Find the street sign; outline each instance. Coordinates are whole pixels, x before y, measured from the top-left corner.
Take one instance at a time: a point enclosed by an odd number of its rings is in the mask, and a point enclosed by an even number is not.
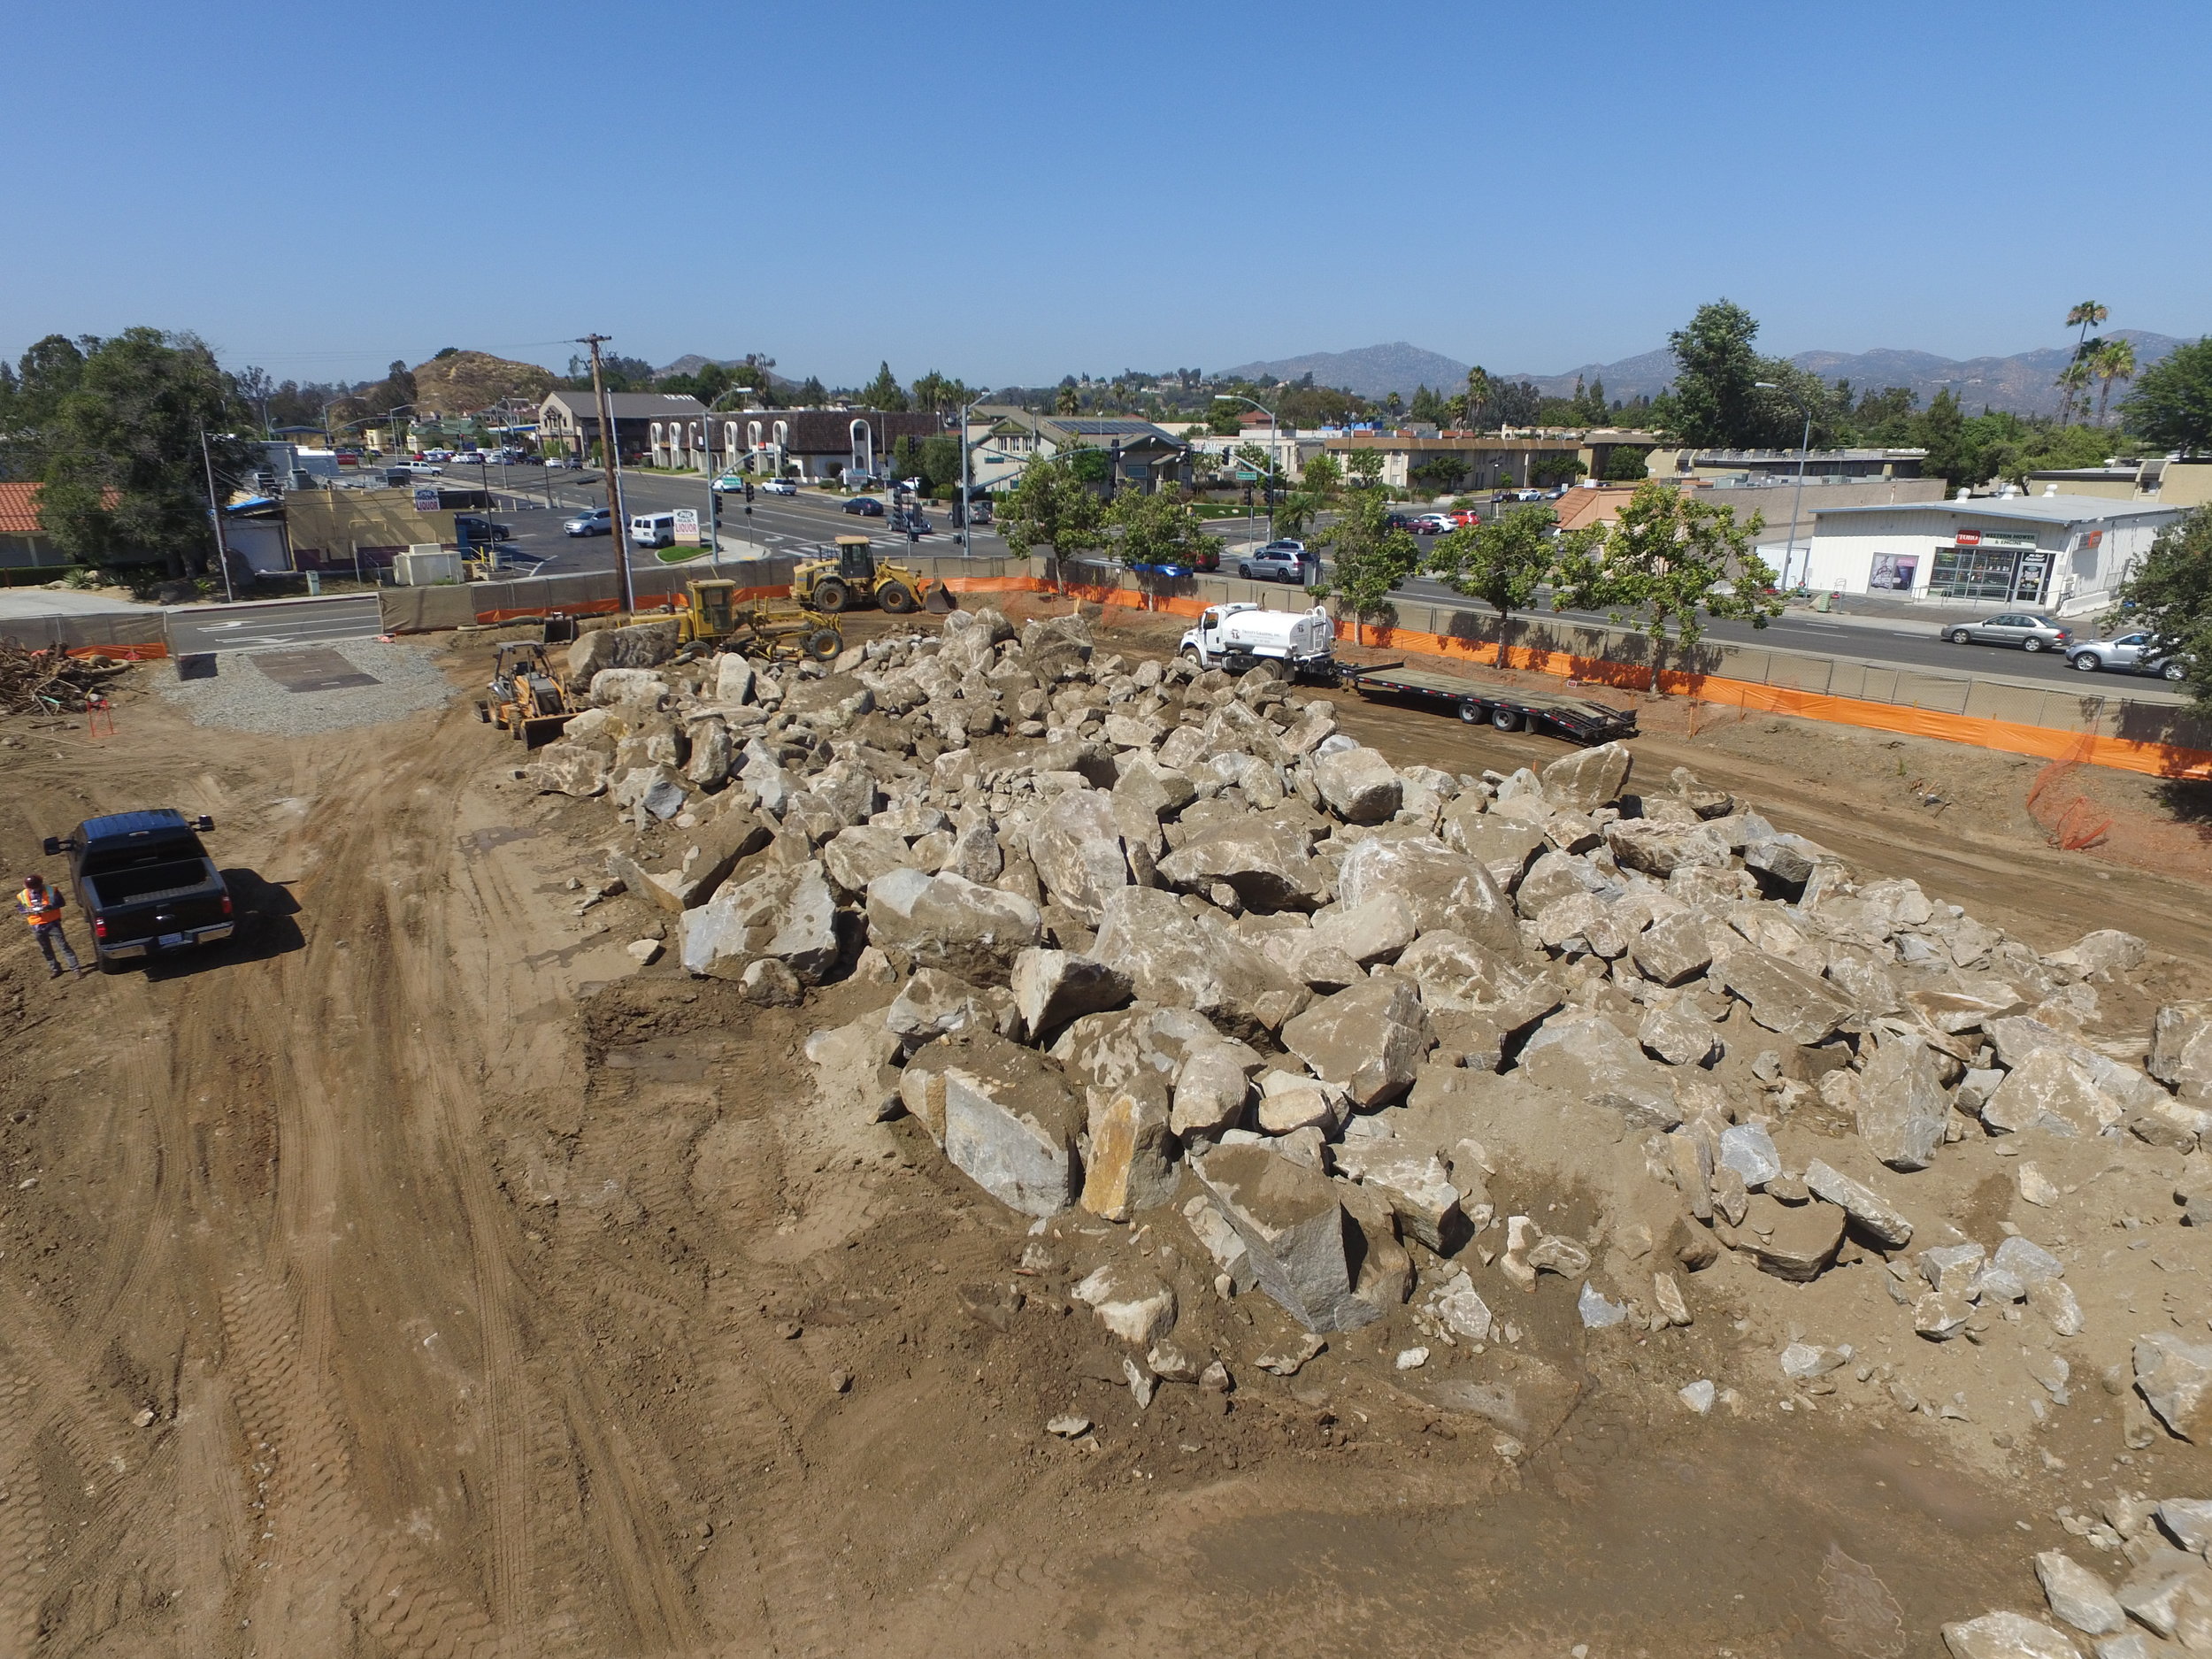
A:
[[[676,543],[682,546],[701,546],[700,518],[698,511],[695,508],[675,509],[673,532]]]
[[[719,493],[735,493],[744,488],[745,481],[741,476],[733,473],[726,473],[716,480],[712,486],[713,490]]]

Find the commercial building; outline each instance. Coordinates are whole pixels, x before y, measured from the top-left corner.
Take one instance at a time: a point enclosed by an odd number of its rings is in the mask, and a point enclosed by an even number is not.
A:
[[[608,394],[618,452],[625,464],[644,464],[675,428],[688,421],[695,434],[699,419],[708,413],[705,405],[687,395],[626,392]],[[539,445],[545,453],[565,453],[582,460],[600,439],[600,419],[597,401],[589,390],[558,389],[547,395],[538,407]]]
[[[2111,604],[2119,584],[2160,530],[2183,518],[2184,508],[2055,493],[1911,503],[1825,508],[1815,513],[1806,580],[1816,589],[1970,604],[1991,603],[2038,608],[2067,616],[2088,614]]]
[[[2064,494],[2189,508],[2212,503],[2212,457],[2156,457],[2146,459],[2118,459],[2099,467],[2041,471],[2027,474],[2031,495],[2053,486]]]
[[[952,432],[953,419],[931,412],[840,409],[729,411],[713,416],[715,454],[722,465],[763,476],[795,476],[810,480],[835,480],[849,472],[872,477],[885,476],[901,440],[919,442]],[[695,428],[686,434],[693,444],[698,443]],[[672,459],[664,465],[689,465]]]
[[[972,483],[994,491],[1011,487],[1029,461],[1087,449],[1105,452],[1115,488],[1133,487],[1148,494],[1170,484],[1189,484],[1192,475],[1188,448],[1157,426],[1139,419],[1043,416],[1014,407],[989,405],[978,408],[970,432]]]
[[[1699,449],[1655,448],[1647,459],[1652,477],[1695,477],[1721,481],[1755,482],[1797,479],[1801,456],[1798,449]],[[1803,453],[1802,463],[1806,481],[1836,482],[1873,479],[1918,479],[1927,452],[1917,448],[1818,449]]]
[[[1590,467],[1583,457],[1582,434],[1518,437],[1448,431],[1427,433],[1395,430],[1352,432],[1326,439],[1325,448],[1333,454],[1379,453],[1383,457],[1382,483],[1400,490],[1425,489],[1435,495],[1567,482]]]

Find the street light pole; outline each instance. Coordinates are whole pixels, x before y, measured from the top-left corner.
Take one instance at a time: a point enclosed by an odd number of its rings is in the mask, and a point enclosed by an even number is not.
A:
[[[1786,589],[1789,584],[1789,570],[1794,557],[1794,543],[1799,520],[1809,443],[1809,436],[1812,415],[1809,404],[1793,389],[1768,382],[1754,382],[1760,388],[1783,390],[1800,409],[1805,417],[1800,458],[1793,491],[1790,538],[1786,552],[1782,585]],[[1809,577],[1809,561],[1810,550],[1809,544],[1806,576]]]
[[[1268,416],[1270,422],[1270,443],[1268,452],[1268,506],[1269,538],[1271,541],[1274,539],[1274,480],[1278,477],[1279,431],[1276,411],[1255,399],[1238,394],[1217,393],[1215,401],[1238,401],[1248,403]]]
[[[961,517],[963,558],[972,557],[972,498],[970,446],[966,433],[969,413],[979,405],[972,401],[960,408],[957,418],[959,421],[962,465],[961,472]]]

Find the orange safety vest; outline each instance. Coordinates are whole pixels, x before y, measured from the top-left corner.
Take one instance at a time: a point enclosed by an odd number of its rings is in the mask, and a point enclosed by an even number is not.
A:
[[[55,890],[50,887],[41,889],[35,894],[27,887],[19,892],[17,902],[25,915],[27,922],[34,928],[59,921],[63,903]]]

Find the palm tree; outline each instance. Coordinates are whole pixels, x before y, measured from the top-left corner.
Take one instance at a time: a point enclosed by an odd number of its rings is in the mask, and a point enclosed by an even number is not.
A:
[[[2091,369],[2101,383],[2097,415],[2098,426],[2104,426],[2110,389],[2114,382],[2131,380],[2136,373],[2137,358],[2131,341],[2116,337],[2101,348],[2091,359]]]
[[[2074,362],[2076,365],[2082,365],[2089,355],[2088,330],[2101,324],[2108,318],[2108,309],[2101,303],[2093,301],[2078,303],[2070,309],[2066,319],[2066,326],[2078,326],[2079,332]],[[2067,424],[2070,415],[2075,388],[2085,388],[2085,377],[2070,384],[2062,374],[2057,383],[2067,392],[2060,413],[2061,424]]]
[[[2071,425],[2071,412],[2078,397],[2085,404],[2087,386],[2092,377],[2090,363],[2078,359],[2070,363],[2054,382],[2062,394],[2060,419],[2061,425]]]

